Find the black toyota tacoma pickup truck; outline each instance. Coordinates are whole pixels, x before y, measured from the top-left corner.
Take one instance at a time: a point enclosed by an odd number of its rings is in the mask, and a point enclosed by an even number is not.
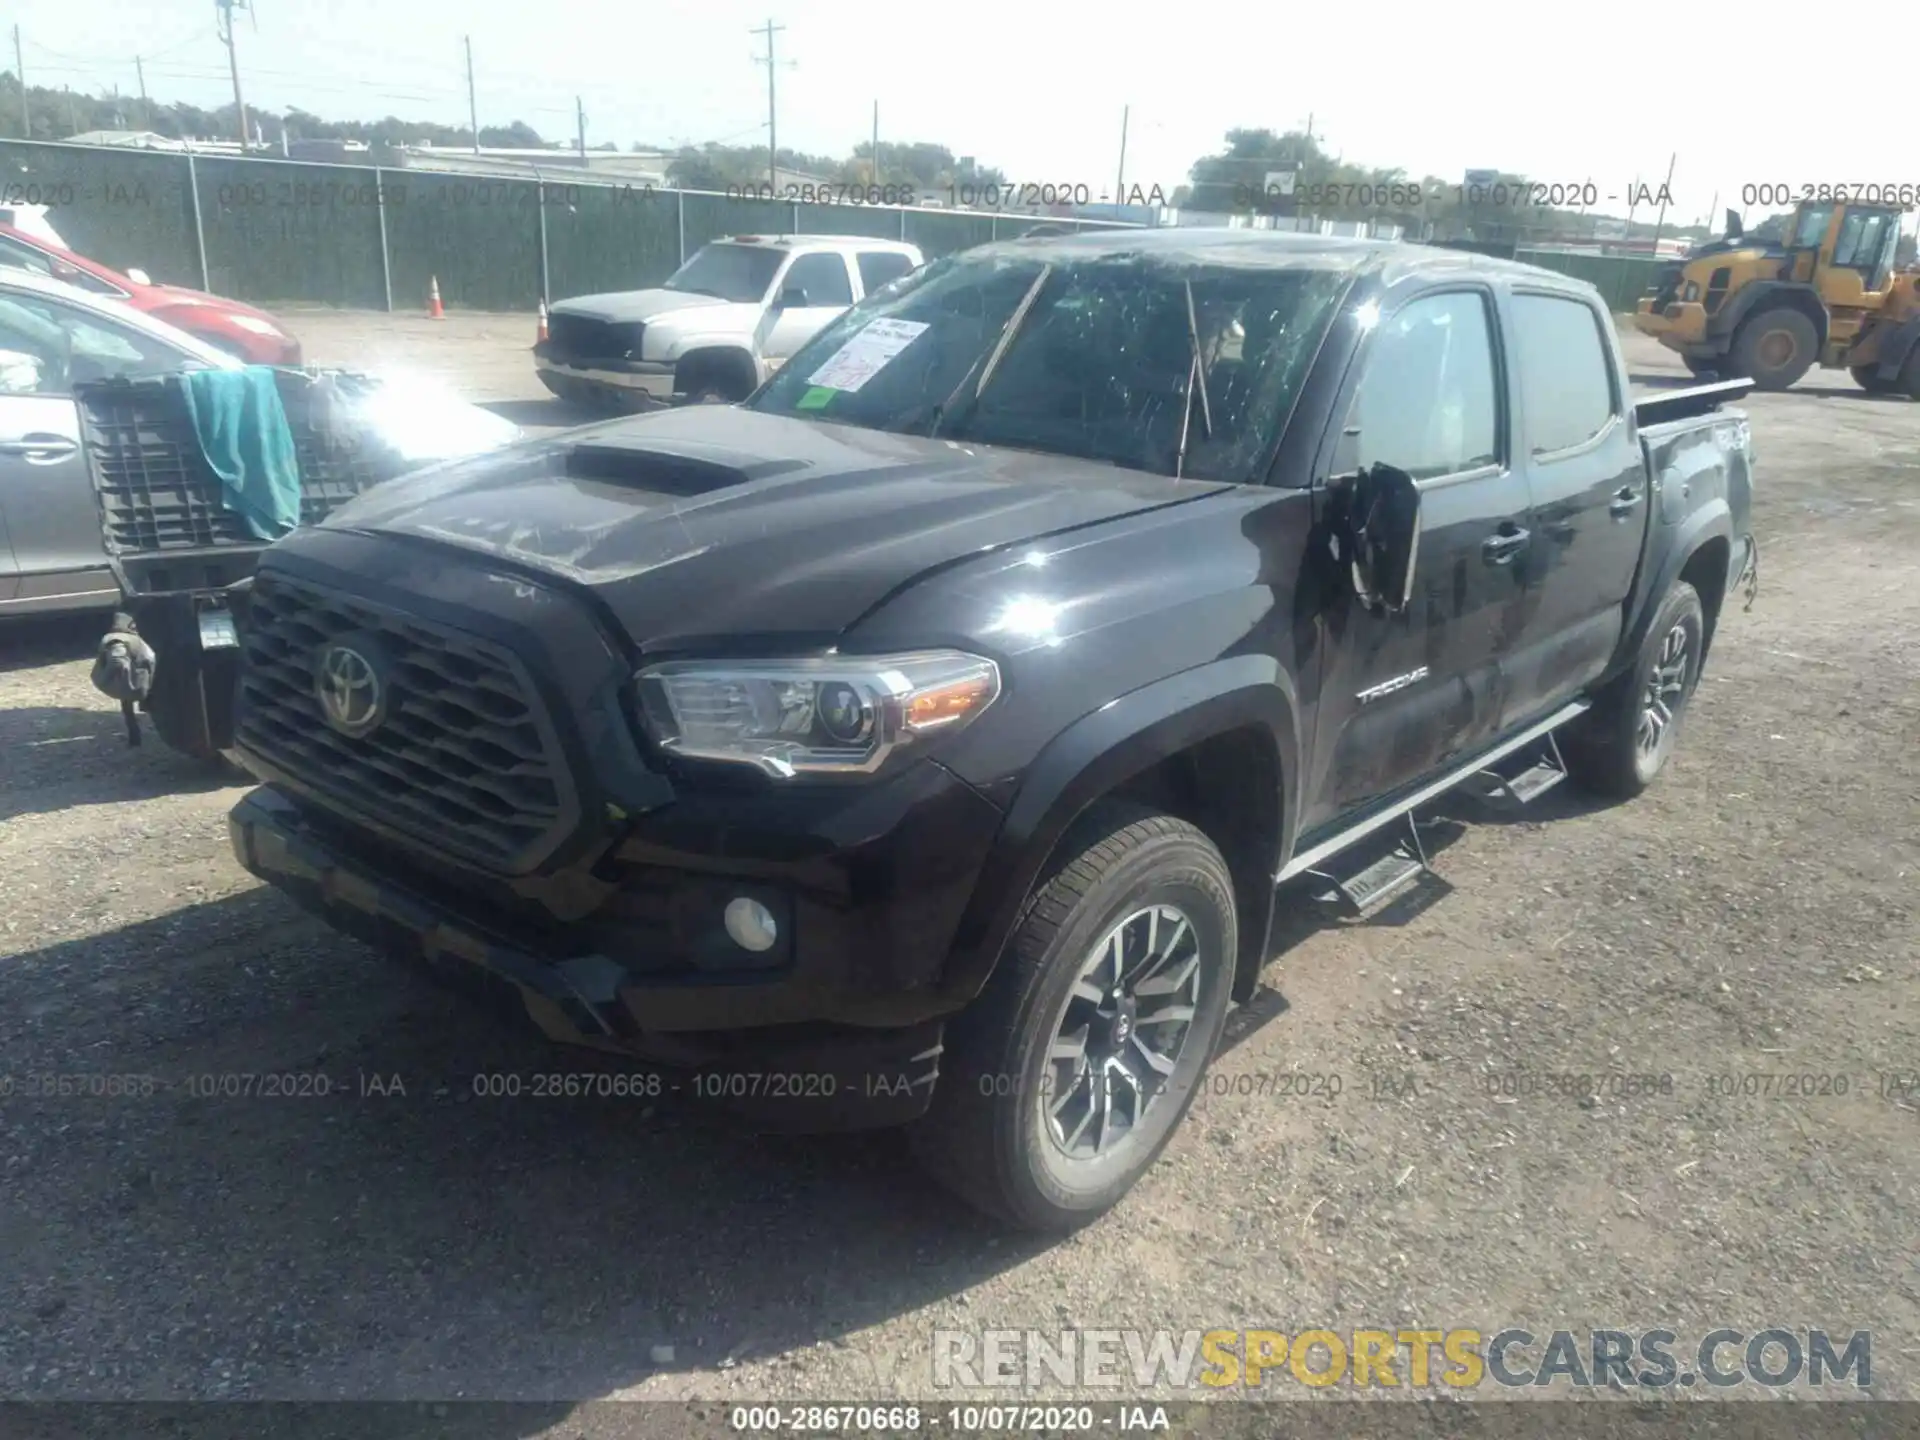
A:
[[[1632,400],[1610,316],[1589,284],[1452,250],[1243,231],[1180,230],[1014,240],[938,260],[835,320],[746,402],[611,421],[390,481],[270,548],[240,605],[239,754],[263,782],[230,816],[239,861],[338,926],[501,996],[553,1038],[634,1056],[682,1088],[796,1127],[905,1124],[928,1168],[977,1206],[1025,1228],[1068,1228],[1113,1205],[1166,1145],[1215,1052],[1230,1006],[1255,992],[1278,893],[1368,912],[1422,875],[1416,808],[1458,785],[1516,804],[1561,779],[1630,797],[1660,774],[1727,599],[1753,572],[1747,421],[1718,407],[1747,382]]]

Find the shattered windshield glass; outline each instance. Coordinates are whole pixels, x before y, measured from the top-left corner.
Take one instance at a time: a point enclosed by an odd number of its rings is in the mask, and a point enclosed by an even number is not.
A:
[[[1172,475],[1239,483],[1253,480],[1279,425],[1283,423],[1350,277],[1343,269],[1214,265],[1120,255],[1082,259],[950,256],[906,277],[836,320],[795,356],[751,403],[754,409],[867,427],[1044,451]]]

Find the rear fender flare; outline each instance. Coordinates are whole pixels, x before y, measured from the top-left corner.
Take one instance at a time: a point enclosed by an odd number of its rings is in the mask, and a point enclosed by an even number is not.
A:
[[[1607,675],[1617,675],[1631,666],[1645,640],[1657,610],[1683,570],[1702,546],[1719,537],[1733,543],[1732,511],[1726,500],[1717,496],[1681,521],[1668,542],[1658,548],[1659,561],[1651,583],[1637,595],[1635,608],[1628,618],[1622,641]]]
[[[1270,655],[1250,654],[1221,659],[1130,692],[1087,715],[1051,741],[1028,768],[979,876],[942,976],[941,993],[960,1004],[972,999],[986,983],[1024,911],[1026,900],[1072,824],[1096,801],[1170,756],[1232,731],[1253,729],[1272,741],[1277,762],[1279,824],[1275,834],[1254,837],[1259,853],[1233,868],[1254,878],[1238,899],[1242,930],[1235,991],[1244,993],[1250,984],[1248,957],[1253,956],[1253,974],[1264,959],[1273,906],[1272,881],[1292,843],[1297,819],[1297,778],[1300,772],[1299,701],[1293,680]]]

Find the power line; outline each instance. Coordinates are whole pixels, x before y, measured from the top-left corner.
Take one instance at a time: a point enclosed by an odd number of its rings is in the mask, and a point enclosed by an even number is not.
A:
[[[120,68],[143,59],[152,59],[176,52],[191,44],[198,43],[206,39],[206,30],[198,29],[182,39],[156,50],[144,50],[138,56],[106,57],[80,56],[54,49],[34,40],[26,40],[25,45],[41,53],[58,59],[69,60],[103,68]]]

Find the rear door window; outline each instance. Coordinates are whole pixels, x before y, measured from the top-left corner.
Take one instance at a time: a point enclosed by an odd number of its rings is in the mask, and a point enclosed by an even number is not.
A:
[[[895,279],[910,272],[913,267],[911,260],[906,255],[890,251],[862,252],[857,256],[864,294],[871,295]]]
[[[1523,420],[1528,453],[1538,456],[1579,447],[1596,438],[1619,412],[1613,364],[1602,339],[1598,312],[1589,304],[1571,297],[1521,293],[1513,295],[1514,341],[1524,407]]]
[[[804,292],[805,307],[850,306],[853,302],[850,279],[845,261],[841,255],[832,253],[817,253],[801,256],[794,261],[781,282],[781,293]]]

